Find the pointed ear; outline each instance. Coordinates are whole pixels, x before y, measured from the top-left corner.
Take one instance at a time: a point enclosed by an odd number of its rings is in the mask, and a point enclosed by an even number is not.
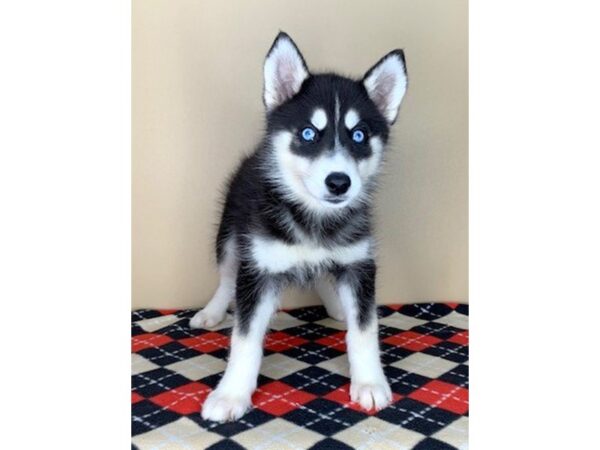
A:
[[[400,105],[407,88],[407,77],[404,54],[403,50],[394,50],[386,55],[369,70],[365,75],[363,79],[363,83],[369,96],[386,119],[389,124],[393,124],[397,116]]]
[[[264,87],[263,98],[267,111],[271,111],[298,93],[304,80],[310,75],[304,60],[296,45],[286,33],[280,32],[276,38],[272,46],[267,55],[264,66]]]

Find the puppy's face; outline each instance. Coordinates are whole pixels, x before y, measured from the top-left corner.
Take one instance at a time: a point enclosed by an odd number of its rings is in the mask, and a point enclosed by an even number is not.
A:
[[[310,75],[302,57],[290,38],[283,33],[278,36],[266,59],[264,99],[268,114],[268,138],[270,143],[271,159],[270,175],[290,199],[318,212],[325,213],[342,209],[365,198],[373,179],[379,170],[390,126],[396,118],[407,82],[402,51],[395,51],[387,55],[368,71],[363,80],[357,81],[331,74]]]

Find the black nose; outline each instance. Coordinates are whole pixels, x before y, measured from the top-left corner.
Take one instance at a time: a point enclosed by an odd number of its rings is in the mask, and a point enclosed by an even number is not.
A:
[[[349,176],[344,173],[340,172],[333,172],[328,175],[325,180],[325,183],[331,193],[335,195],[341,195],[347,192],[351,184],[351,180]]]

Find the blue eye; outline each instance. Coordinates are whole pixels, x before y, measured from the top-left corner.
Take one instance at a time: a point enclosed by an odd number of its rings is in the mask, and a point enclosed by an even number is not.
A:
[[[354,130],[352,134],[352,140],[357,143],[361,143],[364,141],[365,137],[365,133],[361,130]]]
[[[310,142],[314,141],[315,137],[316,137],[316,133],[314,129],[310,127],[305,127],[301,132],[301,136],[304,141]]]

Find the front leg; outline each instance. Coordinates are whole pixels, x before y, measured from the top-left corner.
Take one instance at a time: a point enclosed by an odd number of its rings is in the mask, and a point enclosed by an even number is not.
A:
[[[348,330],[346,336],[347,349],[350,366],[351,382],[351,400],[360,404],[364,409],[369,410],[373,408],[379,410],[389,405],[392,400],[392,393],[383,371],[380,359],[378,335],[378,326],[375,301],[375,281],[376,267],[373,260],[368,260],[343,269],[337,276],[337,289],[347,323]]]
[[[249,267],[242,265],[238,271],[236,291],[236,303],[235,322],[231,340],[231,349],[226,370],[216,389],[208,396],[202,407],[202,417],[206,419],[221,422],[239,419],[251,406],[251,396],[255,389],[263,352],[263,340],[269,321],[276,309],[278,302],[278,291],[273,284],[267,278]]]

